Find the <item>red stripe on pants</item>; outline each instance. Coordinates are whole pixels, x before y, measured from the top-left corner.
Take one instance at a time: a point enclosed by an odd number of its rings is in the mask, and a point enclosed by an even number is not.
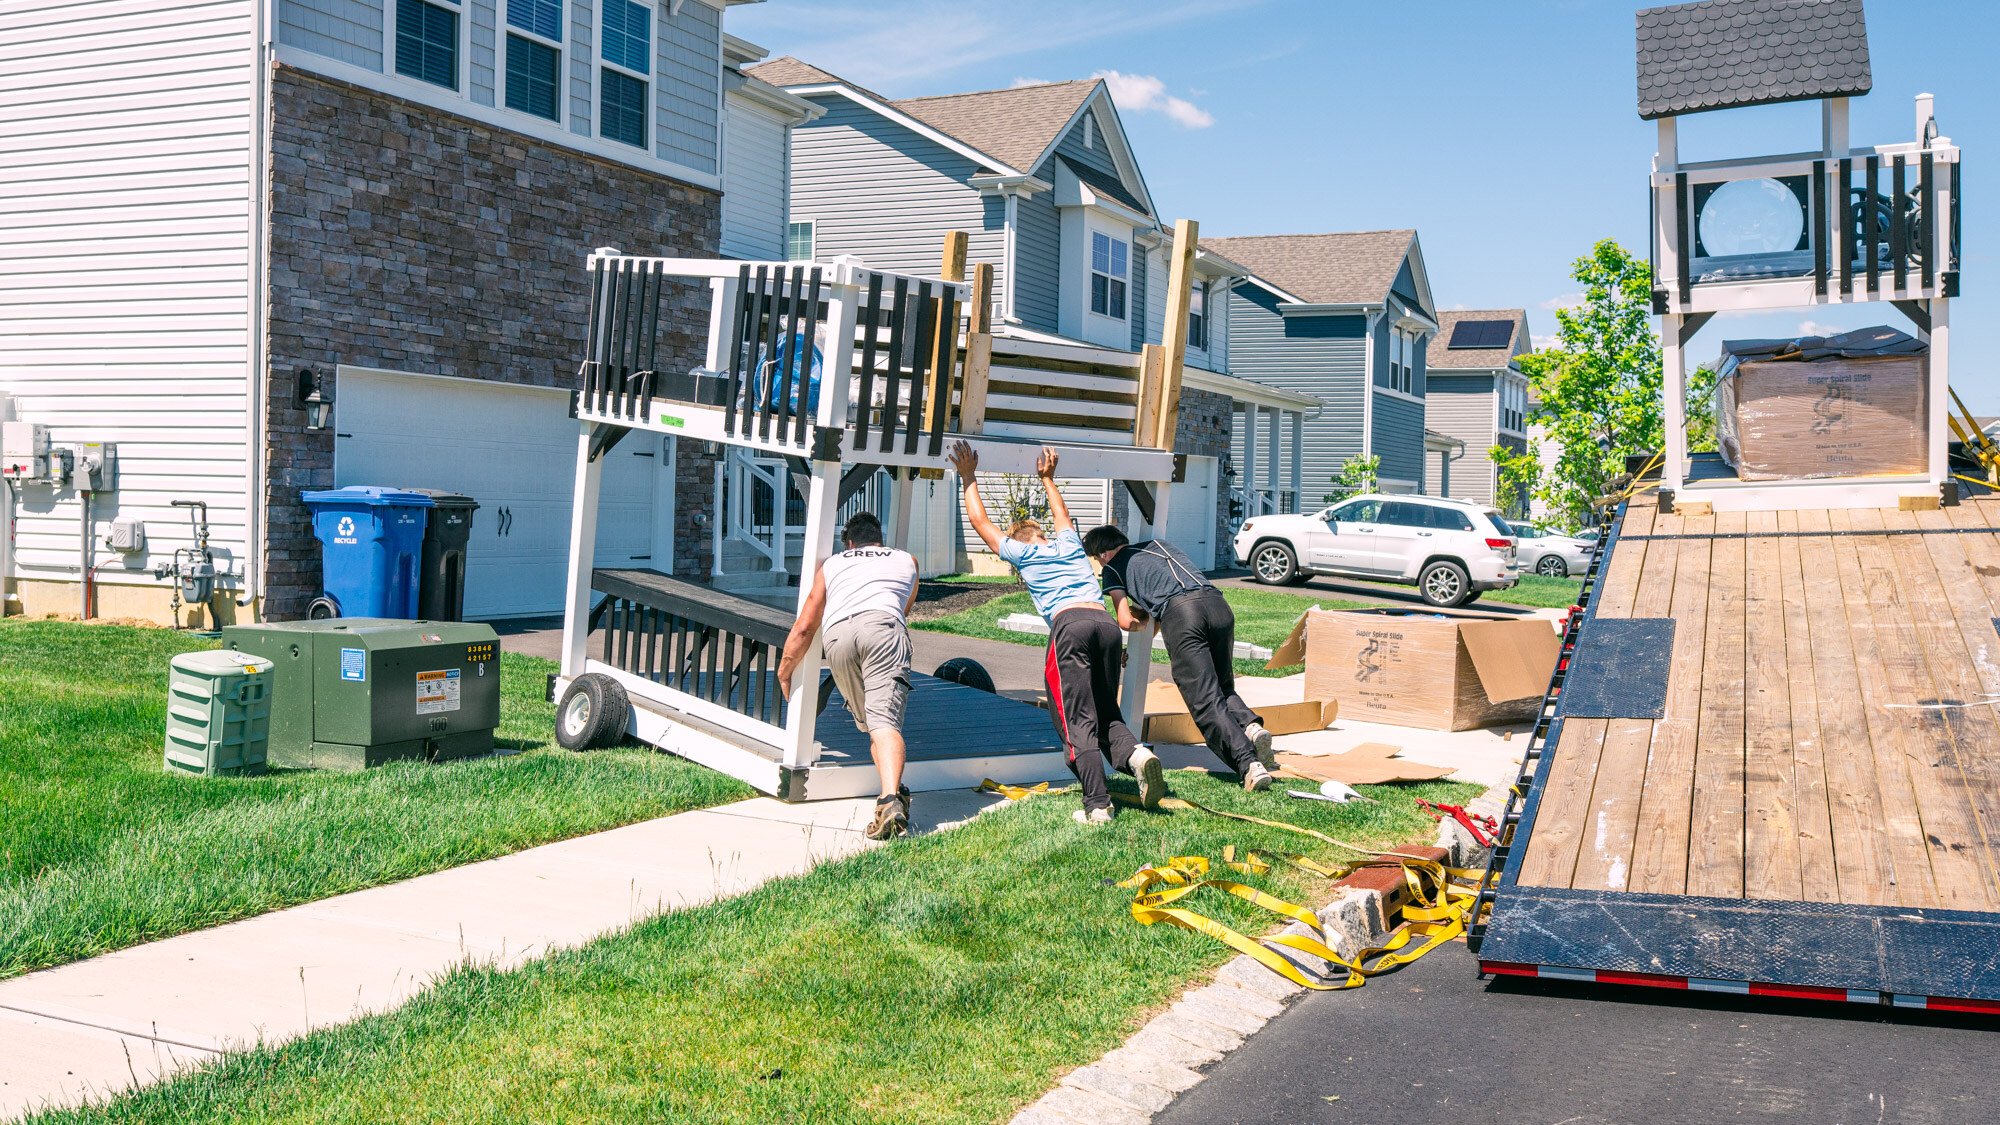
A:
[[[1056,654],[1052,639],[1045,651],[1045,684],[1048,690],[1055,721],[1066,751],[1067,761],[1073,765],[1076,760],[1076,751],[1070,740],[1067,718],[1063,705],[1060,678]]]

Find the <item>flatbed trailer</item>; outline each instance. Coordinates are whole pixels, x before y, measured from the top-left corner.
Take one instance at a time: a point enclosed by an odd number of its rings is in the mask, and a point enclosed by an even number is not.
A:
[[[1482,893],[1492,912],[1471,935],[1483,972],[2000,1014],[2000,499],[1972,500],[1931,510],[1871,509],[1674,514],[1652,493],[1629,500],[1613,520],[1575,616]]]

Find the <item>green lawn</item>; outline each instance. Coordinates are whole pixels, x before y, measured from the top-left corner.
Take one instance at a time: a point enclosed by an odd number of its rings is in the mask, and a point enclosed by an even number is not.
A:
[[[1113,1047],[1180,990],[1231,956],[1217,941],[1164,925],[1142,927],[1129,916],[1130,892],[1106,885],[1146,863],[1181,854],[1217,855],[1224,844],[1338,861],[1349,857],[1310,839],[1194,812],[1124,813],[1106,828],[1085,829],[1070,821],[1075,797],[1036,797],[949,832],[900,841],[714,905],[661,916],[630,931],[510,972],[465,968],[399,1011],[227,1059],[212,1068],[92,1109],[38,1116],[34,1122],[623,1121],[969,1123],[1002,1122],[1067,1071]],[[1169,779],[1178,792],[1216,807],[1293,821],[1366,846],[1427,840],[1434,830],[1411,799],[1463,801],[1476,787],[1447,783],[1363,788],[1381,804],[1337,806],[1244,792],[1228,781],[1176,771]],[[1251,933],[1271,930],[1274,917],[1216,891],[1184,903]],[[1325,897],[1327,884],[1279,864],[1269,875],[1241,877],[1294,900]]]
[[[1327,610],[1369,608],[1367,603],[1262,590],[1231,587],[1222,589],[1236,616],[1238,640],[1276,650],[1288,635],[1300,616],[1314,605]],[[913,628],[1043,647],[1046,643],[1044,636],[1005,630],[997,624],[1001,618],[1014,613],[1035,613],[1027,592],[1012,592],[967,610],[925,621],[912,622]],[[1270,677],[1289,675],[1298,671],[1298,666],[1267,671],[1263,661],[1239,659],[1235,661],[1237,675]],[[1168,663],[1168,654],[1156,648],[1151,655],[1154,663]]]
[[[0,967],[0,978],[284,907],[515,851],[525,847],[751,795],[740,783],[675,757],[635,748],[574,755],[552,744],[552,708],[542,697],[551,662],[502,653],[502,744],[514,754],[445,765],[402,763],[362,773],[277,771],[261,777],[205,779],[166,775],[161,764],[168,659],[207,642],[169,631],[38,621],[0,622]]]
[[[1521,577],[1517,585],[1509,589],[1486,591],[1468,609],[1478,609],[1482,604],[1491,603],[1539,608],[1566,608],[1574,604],[1581,590],[1581,578],[1554,578],[1529,574]],[[1401,604],[1421,603],[1415,586],[1339,576],[1335,577],[1321,577],[1319,581],[1361,589],[1378,589],[1398,596],[1395,600]]]

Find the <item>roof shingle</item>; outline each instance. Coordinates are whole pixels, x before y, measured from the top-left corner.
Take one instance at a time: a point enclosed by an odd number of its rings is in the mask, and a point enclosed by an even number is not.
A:
[[[1245,266],[1257,276],[1310,304],[1380,304],[1389,292],[1417,234],[1411,229],[1378,231],[1212,238],[1201,240],[1202,247]]]
[[[1860,96],[1872,89],[1872,79],[1862,0],[1702,0],[1690,3],[1641,10],[1636,15],[1637,97],[1639,115],[1647,120],[1687,113],[1818,98]]]
[[[867,96],[886,103],[889,99],[856,83],[821,69],[792,56],[782,56],[765,62],[743,68],[743,72],[777,87],[790,87],[835,84],[846,85]]]
[[[890,103],[894,107],[1018,171],[1029,173],[1082,105],[1101,85],[1100,79],[1085,79],[998,90],[906,99]]]
[[[1437,316],[1439,330],[1429,341],[1426,358],[1427,369],[1437,371],[1456,369],[1497,369],[1507,367],[1515,354],[1529,349],[1529,336],[1525,309],[1501,309],[1497,310],[1462,310],[1440,311]],[[1457,324],[1470,321],[1507,321],[1514,327],[1507,345],[1491,348],[1450,348],[1450,340]]]

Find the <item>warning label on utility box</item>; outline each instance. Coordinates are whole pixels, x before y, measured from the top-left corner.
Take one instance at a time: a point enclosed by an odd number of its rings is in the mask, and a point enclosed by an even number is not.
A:
[[[461,690],[461,671],[457,669],[420,672],[416,674],[416,714],[429,714],[460,710]]]

